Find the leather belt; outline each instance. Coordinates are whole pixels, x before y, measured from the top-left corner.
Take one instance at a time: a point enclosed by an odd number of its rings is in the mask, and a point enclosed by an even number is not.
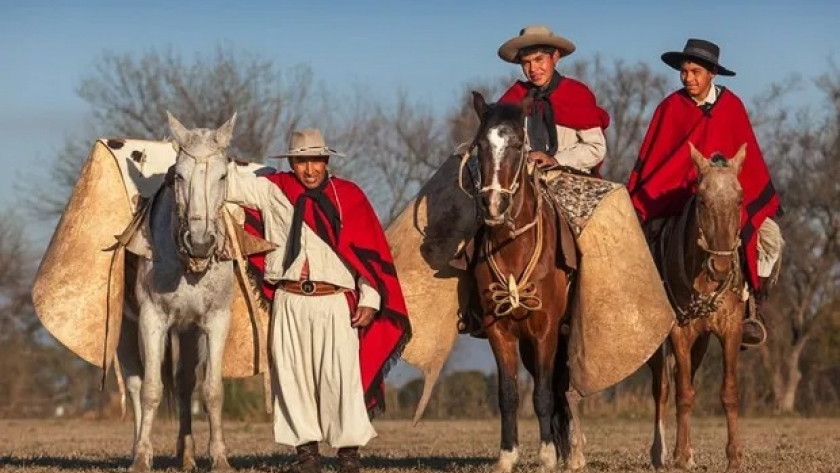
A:
[[[322,296],[348,292],[349,289],[327,283],[307,280],[301,281],[284,281],[280,283],[280,288],[286,292],[299,295],[312,296]]]

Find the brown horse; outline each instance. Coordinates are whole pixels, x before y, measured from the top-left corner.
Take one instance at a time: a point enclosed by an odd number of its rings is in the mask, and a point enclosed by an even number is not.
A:
[[[695,465],[691,446],[689,424],[695,396],[694,376],[705,355],[711,334],[715,335],[722,345],[724,374],[720,396],[727,420],[728,440],[726,450],[729,471],[739,468],[742,454],[737,428],[739,401],[737,382],[737,364],[742,335],[742,324],[745,307],[743,295],[745,281],[741,267],[740,252],[741,208],[743,193],[738,178],[746,153],[745,144],[730,161],[718,153],[707,159],[689,142],[692,160],[698,175],[696,195],[686,205],[682,216],[670,220],[652,247],[669,297],[677,315],[677,322],[666,341],[648,362],[653,375],[652,392],[656,403],[654,437],[650,453],[653,466],[660,469],[666,460],[663,420],[663,415],[667,406],[669,383],[668,342],[674,355],[677,415],[677,435],[673,458],[676,468],[689,469]]]
[[[519,401],[517,379],[518,355],[534,380],[533,405],[539,424],[541,446],[539,456],[542,467],[552,469],[560,456],[573,469],[584,467],[583,438],[578,422],[576,396],[567,393],[569,383],[565,337],[561,333],[561,324],[567,315],[569,275],[559,267],[557,216],[542,191],[538,170],[532,170],[527,161],[525,118],[534,102],[530,97],[517,104],[487,104],[481,94],[473,92],[473,105],[481,121],[475,142],[480,170],[479,203],[484,219],[476,245],[477,258],[473,270],[481,301],[484,328],[497,363],[499,403],[501,418],[501,449],[496,471],[510,472],[518,460],[517,410]]]

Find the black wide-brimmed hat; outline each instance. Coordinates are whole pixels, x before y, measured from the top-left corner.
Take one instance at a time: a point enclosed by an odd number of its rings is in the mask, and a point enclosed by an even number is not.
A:
[[[716,74],[724,76],[736,76],[735,72],[728,69],[719,64],[719,60],[720,48],[716,44],[706,40],[691,38],[687,40],[684,48],[682,52],[675,51],[665,52],[661,57],[665,63],[676,70],[680,70],[682,62],[686,60],[697,60],[701,64],[707,64],[713,67],[711,71]]]

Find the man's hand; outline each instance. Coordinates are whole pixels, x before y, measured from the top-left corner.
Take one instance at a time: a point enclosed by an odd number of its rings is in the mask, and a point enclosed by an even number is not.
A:
[[[531,151],[529,154],[529,161],[535,164],[541,168],[556,166],[558,163],[556,159],[552,156],[547,155],[544,151]]]
[[[351,326],[354,328],[365,327],[371,323],[373,319],[376,312],[374,308],[359,306],[356,310],[354,315],[351,320]]]

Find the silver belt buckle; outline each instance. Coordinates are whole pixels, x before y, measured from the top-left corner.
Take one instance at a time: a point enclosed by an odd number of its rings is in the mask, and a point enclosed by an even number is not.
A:
[[[300,283],[301,292],[306,295],[311,295],[315,293],[316,287],[315,283],[309,280],[305,280]]]

